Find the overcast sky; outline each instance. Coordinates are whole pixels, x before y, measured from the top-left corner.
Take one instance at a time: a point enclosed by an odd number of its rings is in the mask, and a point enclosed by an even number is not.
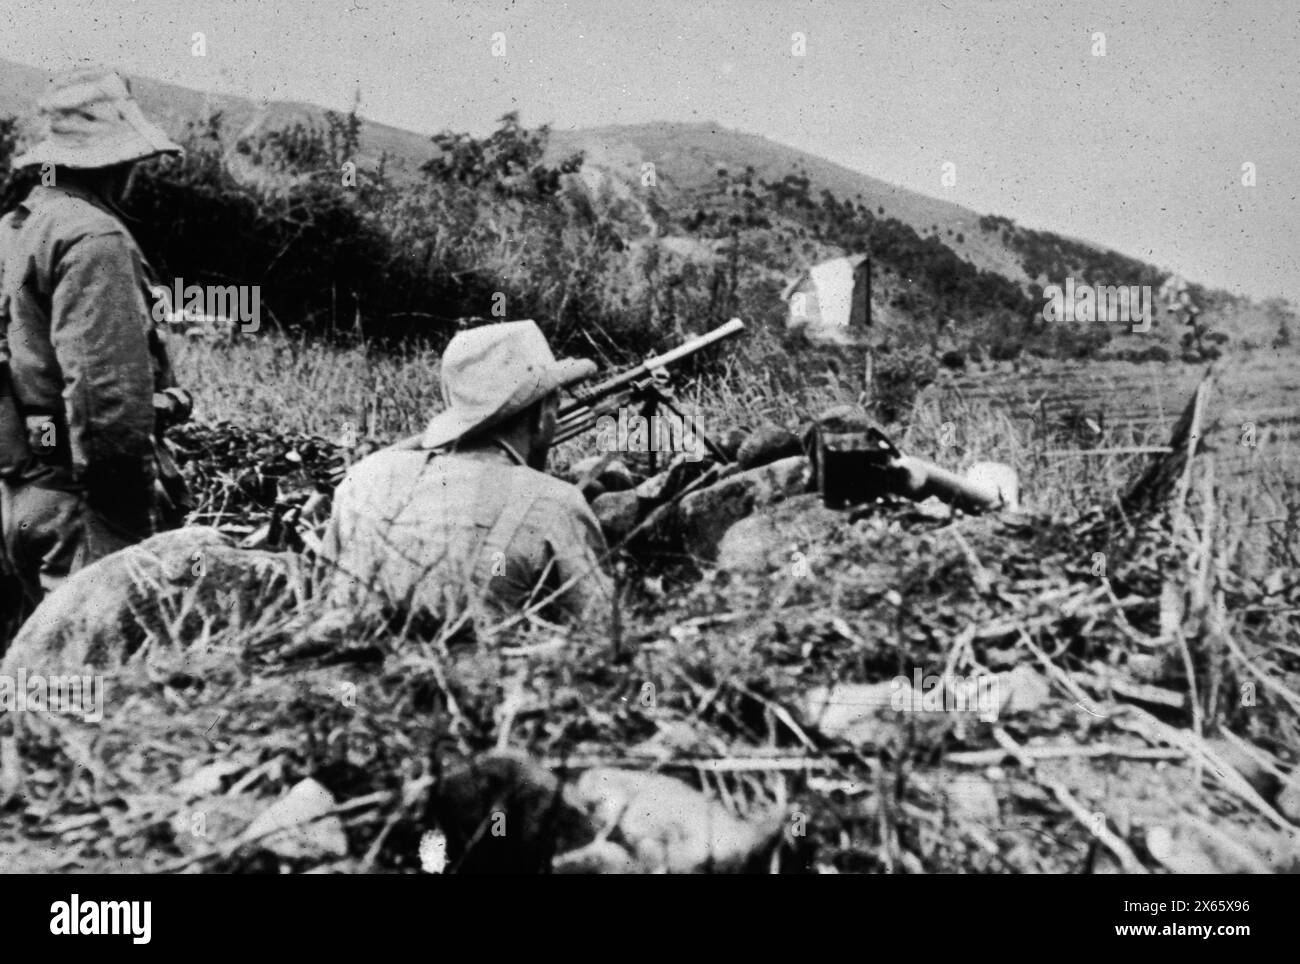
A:
[[[483,132],[502,112],[520,108],[525,123],[570,127],[663,120],[709,120],[781,141],[897,184],[1019,221],[1107,244],[1204,282],[1257,295],[1283,294],[1300,302],[1300,212],[1296,184],[1300,138],[1300,5],[1287,0],[1142,0],[1103,2],[1040,0],[517,0],[0,0],[0,57],[54,69],[85,57],[195,88],[346,108],[359,85],[364,115],[424,133],[446,128]],[[193,32],[203,31],[207,56],[191,56]],[[941,184],[942,164],[956,164],[956,186]],[[1245,162],[1255,164],[1256,186],[1241,184]],[[807,38],[804,57],[791,53],[796,32]],[[504,34],[505,57],[491,55],[496,33]],[[1104,33],[1105,56],[1094,56],[1096,32]]]

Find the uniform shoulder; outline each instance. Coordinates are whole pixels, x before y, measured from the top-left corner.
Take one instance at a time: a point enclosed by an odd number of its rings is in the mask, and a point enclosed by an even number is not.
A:
[[[70,242],[92,237],[120,237],[129,241],[130,233],[117,217],[83,197],[59,190],[37,187],[23,204],[31,211],[31,219],[47,222],[50,229]]]
[[[427,453],[413,450],[401,450],[388,448],[380,450],[362,458],[347,470],[344,479],[344,484],[359,485],[369,485],[405,471],[415,471],[426,462]]]
[[[521,484],[548,501],[575,511],[588,511],[587,503],[580,491],[576,486],[553,475],[524,466],[519,466],[514,470],[520,474]]]

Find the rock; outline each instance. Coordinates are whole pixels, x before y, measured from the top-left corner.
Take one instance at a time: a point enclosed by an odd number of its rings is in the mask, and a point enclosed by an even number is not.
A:
[[[625,491],[633,488],[638,484],[638,480],[630,468],[623,461],[614,459],[596,476],[598,482],[609,492]]]
[[[736,459],[741,468],[747,470],[803,454],[803,447],[799,438],[787,430],[774,425],[766,425],[751,433],[739,447]]]
[[[934,521],[944,521],[953,517],[953,507],[934,496],[929,496],[914,505],[911,512],[918,517]]]
[[[224,791],[226,781],[232,777],[247,770],[251,765],[248,760],[220,760],[201,767],[175,784],[172,788],[171,793],[183,799],[189,800],[217,795]]]
[[[595,475],[599,468],[610,456],[603,454],[595,454],[580,459],[569,466],[568,473],[569,478],[577,485],[585,475]]]
[[[1030,666],[1022,664],[1008,672],[995,674],[997,696],[1000,714],[1011,714],[1035,711],[1050,699],[1050,685],[1044,677]]]
[[[256,623],[282,607],[286,612],[295,599],[289,585],[299,577],[300,560],[291,554],[238,549],[213,528],[186,528],[158,534],[142,543],[110,555],[77,572],[44,599],[17,634],[0,667],[0,673],[60,672],[87,667],[103,669],[120,665],[148,639],[153,645],[185,644],[232,626]]]
[[[607,840],[597,840],[581,848],[555,857],[552,866],[552,872],[558,874],[635,874],[643,872],[636,858],[627,849]]]
[[[887,681],[873,684],[841,684],[830,687],[817,687],[806,693],[802,703],[802,714],[805,721],[816,728],[827,738],[843,740],[856,746],[882,748],[897,744],[901,739],[905,722],[905,707],[911,705],[913,689],[908,682]]]
[[[631,532],[641,519],[641,500],[635,491],[621,491],[619,492],[607,492],[596,497],[592,504],[592,510],[599,522],[607,542],[611,545],[617,544]]]
[[[632,870],[639,873],[670,873],[741,872],[779,836],[785,813],[774,810],[757,820],[741,820],[717,802],[680,780],[657,773],[606,768],[598,768],[586,771],[565,793],[567,801],[585,811],[599,835],[596,843],[559,856],[556,863],[563,868],[590,867],[596,872],[628,872],[629,865],[608,849],[610,834],[616,830],[630,857]]]
[[[583,810],[567,801],[558,779],[548,770],[518,752],[488,753],[445,773],[431,796],[425,819],[440,828],[446,837],[448,870],[463,874],[520,873],[546,873],[557,850],[573,850],[594,840],[595,832]]]
[[[637,484],[637,479],[629,467],[611,454],[587,456],[573,464],[568,472],[590,503],[602,493],[624,491],[634,488]]]
[[[666,470],[648,478],[636,486],[636,492],[645,502],[656,503],[661,502],[682,491],[707,470],[707,463],[703,460],[688,460],[683,456],[677,456]]]
[[[187,855],[206,850],[214,845],[235,841],[256,818],[263,805],[257,799],[244,795],[216,795],[188,801],[173,813],[169,822],[173,845]]]
[[[308,777],[295,785],[288,794],[258,815],[243,833],[242,838],[255,847],[268,850],[284,859],[304,859],[347,856],[348,842],[342,822],[337,815],[321,816],[336,805],[333,795],[315,780]],[[269,832],[267,837],[256,839]]]
[[[654,757],[666,762],[679,755],[684,756],[690,754],[701,755],[716,754],[724,748],[716,745],[703,729],[685,720],[660,721],[658,731],[653,735],[629,748],[629,754],[638,757]]]
[[[1174,824],[1147,828],[1146,836],[1147,850],[1170,872],[1184,874],[1259,874],[1271,872],[1271,868],[1253,848],[1225,832],[1187,814],[1182,814]]]
[[[795,553],[801,553],[808,560],[810,575],[816,572],[816,546],[824,545],[831,533],[844,524],[844,513],[825,508],[818,494],[795,495],[774,505],[763,508],[738,521],[727,529],[719,545],[717,556],[718,569],[737,573],[764,573],[793,564]]]
[[[951,779],[944,787],[944,796],[950,815],[956,819],[964,819],[989,824],[996,824],[999,818],[999,804],[994,786],[979,776],[959,774]]]
[[[758,509],[804,492],[808,483],[808,459],[799,456],[785,459],[729,477],[709,487],[686,496],[678,506],[677,519],[687,551],[701,558],[713,560],[724,534],[736,522]]]

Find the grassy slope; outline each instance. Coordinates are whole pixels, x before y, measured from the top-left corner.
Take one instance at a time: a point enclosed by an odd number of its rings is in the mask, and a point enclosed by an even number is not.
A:
[[[1090,687],[1088,713],[1063,689],[1032,713],[1009,714],[994,728],[960,715],[921,715],[882,730],[881,743],[859,748],[826,735],[800,706],[810,688],[831,683],[875,683],[903,675],[1039,664],[1024,639],[1071,672],[1108,666],[1125,677],[1150,651],[1161,621],[1159,553],[1188,562],[1162,571],[1178,586],[1198,571],[1195,543],[1097,542],[1068,524],[1088,505],[1105,504],[1133,466],[1121,456],[1044,463],[1033,423],[986,399],[936,389],[894,428],[912,449],[955,465],[993,456],[1017,463],[1029,494],[1030,522],[968,519],[946,526],[897,506],[828,530],[802,545],[809,572],[783,567],[744,578],[669,570],[652,577],[626,570],[627,609],[619,642],[577,631],[563,649],[525,649],[552,639],[550,631],[519,634],[480,648],[401,647],[377,670],[280,662],[311,608],[285,622],[268,604],[266,620],[220,631],[208,652],[178,660],[161,650],[147,675],[134,668],[110,675],[106,722],[92,729],[65,718],[36,717],[21,736],[28,795],[22,821],[0,821],[0,849],[13,869],[275,869],[263,851],[224,846],[250,818],[305,775],[314,775],[342,800],[389,794],[344,817],[350,854],[327,865],[341,871],[410,869],[422,824],[417,787],[433,766],[497,744],[528,749],[542,758],[647,762],[692,780],[694,756],[811,755],[818,769],[714,779],[734,796],[787,795],[793,812],[780,865],[784,871],[1103,871],[1117,863],[1060,801],[1097,813],[1150,864],[1141,842],[1152,829],[1200,820],[1253,846],[1287,852],[1261,818],[1208,767],[1122,758],[1153,744],[1099,715],[1139,724],[1148,718]],[[301,430],[331,435],[384,399],[373,425],[382,439],[417,427],[434,403],[433,357],[397,357],[289,344],[268,333],[232,346],[189,343],[177,353],[181,378],[196,388],[203,416],[232,418],[269,435]],[[793,391],[764,363],[783,347],[760,331],[696,398],[712,428],[795,419],[823,404],[852,397],[851,385],[812,355],[798,359]],[[1222,723],[1292,765],[1297,751],[1293,696],[1269,691],[1250,709],[1228,707]],[[1247,616],[1236,601],[1224,630],[1282,688],[1298,684],[1276,646],[1296,637],[1293,616]],[[989,749],[1008,738],[1028,747],[1114,747],[1122,756],[975,767],[944,761],[945,754]],[[1232,695],[1247,677],[1237,661],[1212,662],[1215,643],[1192,620],[1186,626],[1199,684]],[[239,792],[187,802],[169,790],[176,780],[208,761],[226,762],[247,779]],[[1170,649],[1155,666],[1155,682],[1173,692],[1183,691],[1182,660]],[[1271,608],[1284,599],[1244,596],[1241,578],[1223,573],[1218,587]],[[499,709],[512,686],[525,707],[504,732]],[[392,642],[353,631],[333,639],[330,647]],[[221,654],[224,646],[260,655],[238,666]],[[1098,548],[1111,555],[1107,583],[1093,569]],[[946,421],[956,426],[956,449],[938,446]],[[1110,422],[1105,443],[1148,440],[1127,435]],[[344,679],[358,687],[351,705],[337,699]],[[1106,601],[1109,590],[1128,600],[1125,616]],[[1187,732],[1187,714],[1163,712],[1166,721]],[[528,655],[504,656],[501,643],[522,644]],[[561,464],[584,452],[584,441],[559,454]],[[647,682],[655,688],[654,705],[640,704]],[[997,623],[1028,629],[999,634]]]

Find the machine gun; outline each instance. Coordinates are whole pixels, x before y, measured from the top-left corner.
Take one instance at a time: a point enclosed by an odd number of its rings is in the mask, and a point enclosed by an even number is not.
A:
[[[640,415],[651,418],[662,408],[684,418],[675,403],[669,367],[712,345],[742,333],[746,329],[740,318],[734,318],[713,331],[691,339],[684,344],[594,385],[577,387],[571,390],[572,400],[562,405],[558,413],[555,440],[557,444],[574,438],[594,428],[603,417],[617,417],[619,409],[636,407]],[[730,461],[717,445],[703,435],[697,435],[718,461]],[[653,473],[654,451],[651,455]]]
[[[1019,492],[1014,470],[999,463],[978,463],[964,477],[923,459],[903,454],[880,430],[870,423],[865,413],[853,406],[840,406],[826,411],[816,420],[805,442],[813,464],[814,480],[827,508],[844,508],[870,502],[884,495],[900,495],[918,502],[932,496],[966,512],[975,513],[1018,507]]]

